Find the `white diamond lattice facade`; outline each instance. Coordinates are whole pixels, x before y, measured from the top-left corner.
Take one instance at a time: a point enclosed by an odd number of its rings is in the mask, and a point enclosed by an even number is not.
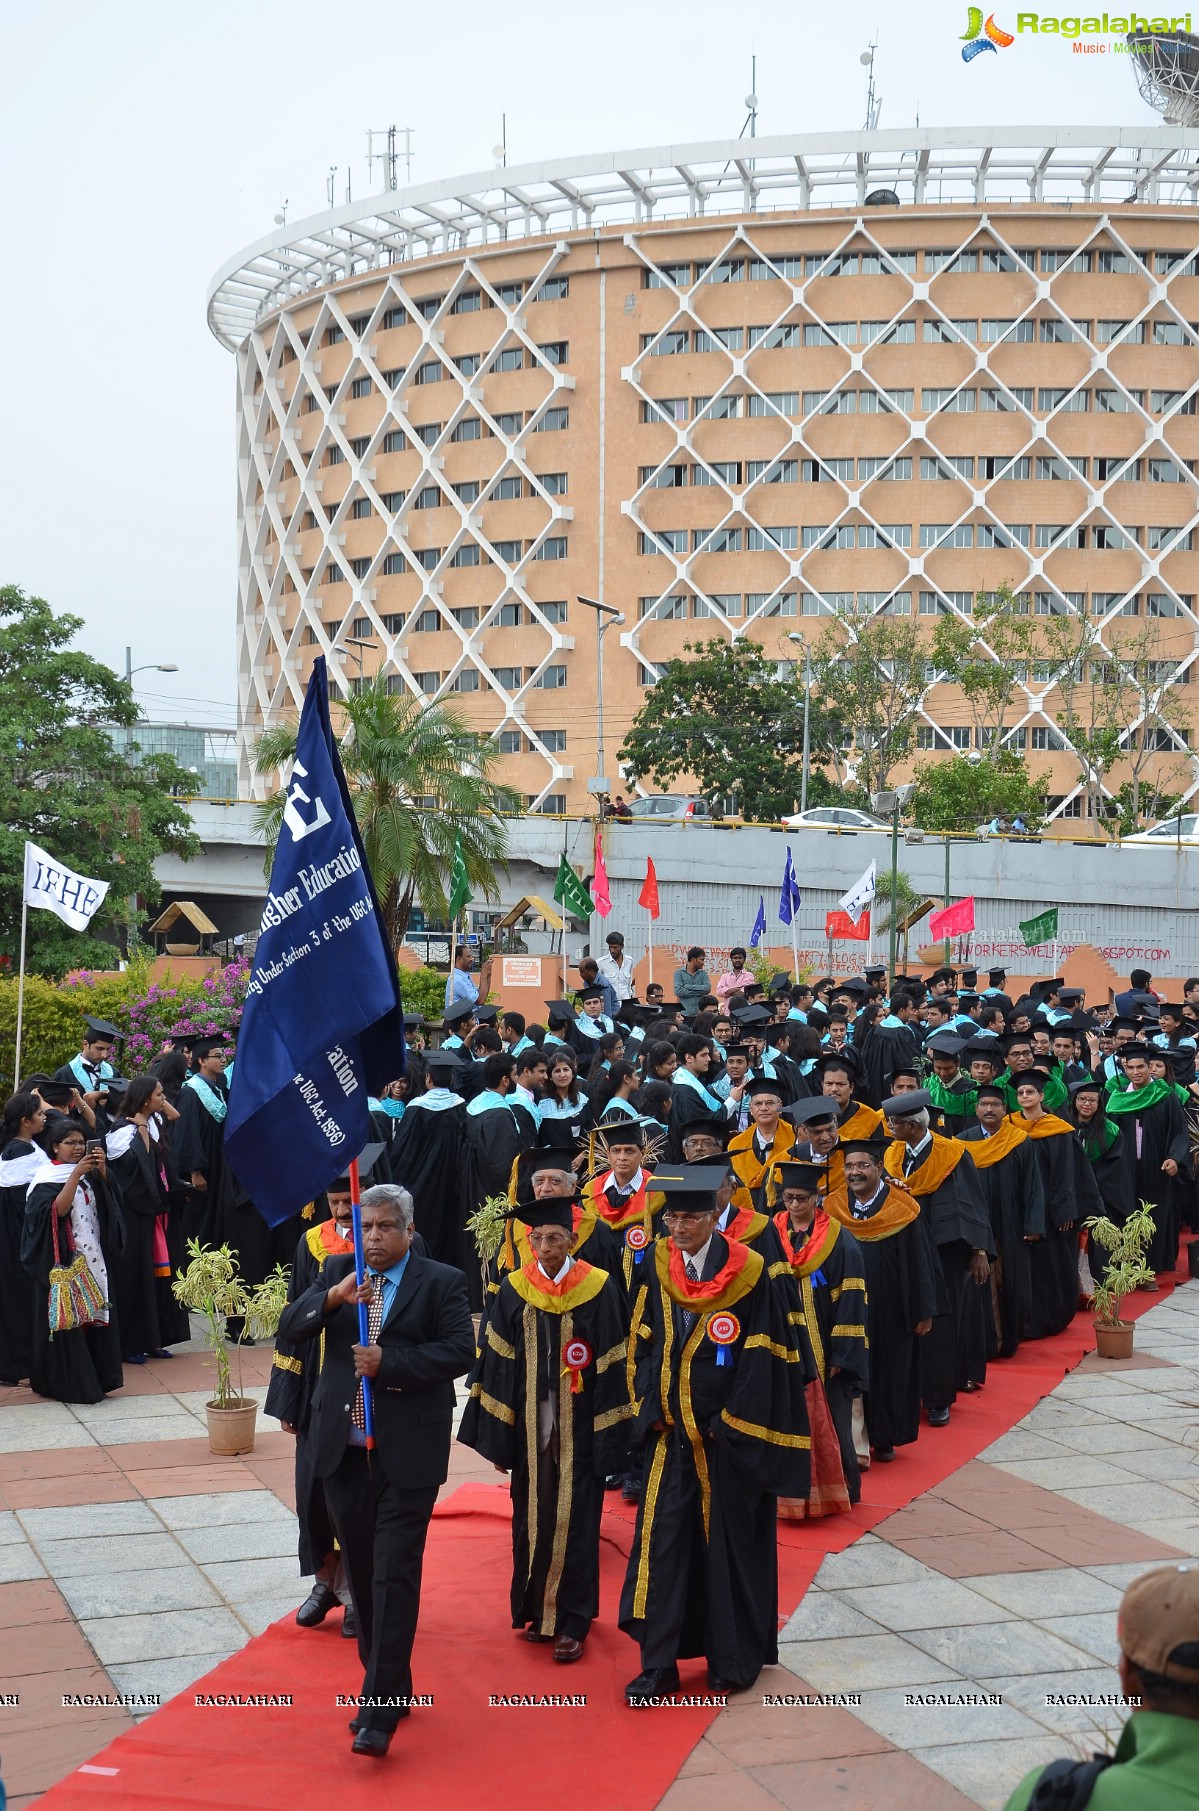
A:
[[[1022,612],[1065,621],[1079,648],[1064,712],[1061,675],[1033,660],[1020,670],[1003,740],[1049,771],[1053,814],[1079,817],[1135,767],[1172,794],[1197,791],[1189,700],[1198,646],[1195,465],[1199,455],[1199,130],[1032,128],[793,137],[666,148],[517,169],[388,193],[296,225],[231,260],[210,288],[209,325],[238,360],[238,654],[243,788],[256,730],[299,705],[317,652],[344,686],[379,669],[395,689],[455,701],[471,722],[499,738],[502,775],[543,812],[580,809],[596,757],[596,626],[579,593],[625,611],[605,650],[605,737],[612,756],[663,663],[693,640],[749,636],[778,660],[795,660],[794,634],[856,636],[876,616],[972,621],[978,595],[1011,586]],[[977,750],[985,741],[965,698],[929,665],[914,740],[919,751]],[[1126,705],[1121,757],[1089,774],[1061,721],[1087,721],[1074,689],[1114,685]]]

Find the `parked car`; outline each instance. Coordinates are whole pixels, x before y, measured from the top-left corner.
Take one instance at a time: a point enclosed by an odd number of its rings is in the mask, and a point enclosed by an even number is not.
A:
[[[1163,821],[1147,830],[1139,832],[1121,840],[1135,844],[1152,844],[1160,846],[1172,844],[1199,845],[1199,815],[1184,813]]]
[[[713,821],[714,814],[710,810],[706,800],[696,795],[684,795],[662,794],[629,800],[628,814],[631,819],[647,819],[678,821]]]
[[[789,829],[812,828],[851,830],[889,829],[890,825],[883,820],[861,809],[839,806],[828,806],[811,809],[782,819],[784,826]]]

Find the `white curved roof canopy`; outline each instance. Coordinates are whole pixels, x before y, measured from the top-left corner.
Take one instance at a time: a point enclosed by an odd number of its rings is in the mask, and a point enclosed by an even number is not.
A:
[[[208,324],[221,344],[234,351],[262,317],[311,290],[426,256],[553,234],[662,219],[862,206],[868,193],[880,187],[896,190],[902,204],[1021,202],[1196,205],[1199,200],[1199,130],[1174,127],[1026,126],[793,135],[655,147],[504,168],[386,192],[296,222],[242,250],[216,273],[208,294]]]

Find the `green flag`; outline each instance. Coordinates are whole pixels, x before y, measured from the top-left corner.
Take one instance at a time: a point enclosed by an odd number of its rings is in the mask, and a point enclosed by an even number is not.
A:
[[[1026,948],[1032,948],[1057,939],[1059,908],[1055,906],[1047,909],[1028,921],[1020,921],[1019,926]]]
[[[554,900],[576,916],[589,919],[594,909],[592,900],[585,885],[569,862],[564,851],[561,858],[553,893]]]
[[[451,923],[455,921],[465,906],[473,897],[470,888],[460,834],[456,838],[452,868],[449,903],[449,911]]]

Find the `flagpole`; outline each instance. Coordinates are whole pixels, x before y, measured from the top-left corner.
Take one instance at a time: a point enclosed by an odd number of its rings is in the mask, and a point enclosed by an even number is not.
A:
[[[360,1184],[358,1159],[354,1158],[349,1166],[355,1270],[356,1281],[360,1286],[365,1279],[365,1265],[361,1219]],[[365,1446],[369,1450],[374,1448],[373,1397],[370,1377],[362,1376]],[[365,1346],[369,1343],[369,1323],[367,1305],[361,1301],[356,1304],[358,1317],[359,1343]]]
[[[13,1086],[13,1092],[17,1091],[20,1085],[23,1018],[23,996],[25,973],[27,913],[28,906],[23,894],[20,941],[18,995]]]
[[[795,910],[793,906],[790,925],[791,935],[792,965],[792,982],[798,982],[797,932],[795,918]]]

